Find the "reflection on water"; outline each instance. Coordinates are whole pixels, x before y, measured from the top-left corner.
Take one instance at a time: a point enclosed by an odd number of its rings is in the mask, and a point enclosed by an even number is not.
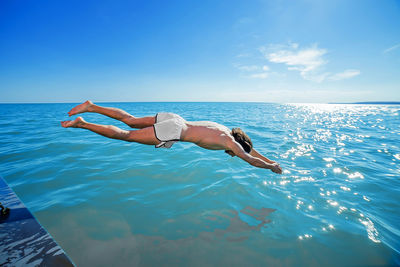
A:
[[[335,157],[321,158],[326,162],[325,167],[319,170],[323,177],[343,177],[344,180],[339,187],[342,191],[331,190],[325,190],[322,185],[319,196],[326,200],[326,203],[336,210],[336,215],[345,216],[345,220],[356,220],[364,226],[370,240],[374,242],[381,242],[379,233],[371,219],[360,213],[354,208],[349,209],[342,204],[341,197],[345,203],[354,206],[362,201],[371,202],[371,198],[357,192],[351,192],[350,185],[356,180],[365,178],[364,172],[370,174],[375,172],[373,166],[367,167],[372,163],[377,163],[376,157],[369,152],[371,147],[362,143],[367,142],[371,143],[370,139],[386,137],[375,130],[369,134],[373,127],[385,131],[389,130],[399,136],[398,128],[387,120],[379,117],[384,116],[381,111],[389,111],[388,107],[374,106],[343,105],[309,104],[294,104],[288,109],[298,109],[295,113],[288,112],[285,117],[289,119],[294,118],[299,121],[294,129],[291,124],[287,123],[289,133],[286,140],[294,145],[281,154],[281,158],[289,158],[294,161],[299,157],[306,157],[312,160],[324,152]],[[297,170],[285,172],[285,174],[291,174],[290,177],[283,177],[285,185],[289,183],[288,178],[294,178],[294,182],[299,181],[317,182],[312,176],[306,177],[309,171],[298,170],[298,165],[291,163]],[[392,151],[397,149],[392,140],[388,140],[391,145],[389,150],[386,143],[380,145],[385,149],[376,149],[377,152],[392,155]],[[296,209],[300,209],[305,202],[297,199]],[[312,140],[317,141],[318,149],[306,142]],[[396,112],[390,112],[388,116],[398,116],[397,107],[393,107]],[[311,238],[312,234],[305,234],[304,237]],[[322,200],[312,199],[312,203],[318,202]],[[292,175],[297,172],[303,176]],[[330,227],[323,226],[324,231]],[[359,187],[354,184],[353,189]],[[344,196],[347,191],[350,195]],[[314,175],[320,176],[313,171]],[[318,129],[319,125],[324,127]]]

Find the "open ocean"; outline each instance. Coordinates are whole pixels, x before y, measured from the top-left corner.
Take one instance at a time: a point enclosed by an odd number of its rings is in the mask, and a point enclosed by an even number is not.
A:
[[[68,119],[67,112],[76,104],[0,104],[0,173],[41,223],[78,266],[334,266],[381,266],[400,265],[400,106],[392,105],[300,104],[236,103],[97,103],[101,105],[121,108],[136,116],[148,116],[163,111],[176,113],[190,121],[211,120],[231,127],[241,127],[252,139],[255,148],[264,155],[279,162],[284,170],[283,175],[277,175],[268,170],[255,168],[236,157],[232,158],[222,151],[209,151],[188,143],[178,142],[170,149],[159,149],[149,146],[108,139],[83,129],[63,129],[59,122]],[[115,125],[125,129],[130,129],[122,123],[98,114],[85,113],[80,116],[91,122]]]

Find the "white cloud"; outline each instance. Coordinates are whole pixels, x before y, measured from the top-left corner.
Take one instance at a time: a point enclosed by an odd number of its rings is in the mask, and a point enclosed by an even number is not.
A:
[[[259,50],[269,62],[276,63],[285,64],[288,70],[294,71],[298,71],[303,78],[307,80],[319,83],[328,80],[335,81],[352,78],[360,74],[359,70],[350,69],[340,73],[334,74],[324,71],[325,66],[328,62],[324,57],[328,52],[326,49],[320,48],[316,45],[304,48],[300,48],[299,44],[295,43],[290,43],[287,45],[270,45],[266,47],[261,47]]]
[[[326,63],[321,57],[327,52],[323,49],[311,48],[307,49],[296,51],[283,50],[268,54],[268,58],[270,62],[277,63],[283,63],[289,66],[293,66],[288,68],[292,70],[298,70],[302,72],[308,72],[316,69],[322,65]]]
[[[255,65],[246,65],[234,64],[234,68],[235,67],[242,72],[246,73],[245,74],[244,77],[258,79],[266,79],[269,75],[269,67],[265,65],[261,66]]]
[[[307,80],[310,80],[319,82],[324,80],[327,74],[322,74],[318,73],[319,68],[328,62],[322,57],[328,52],[324,49],[320,49],[315,45],[311,47],[303,49],[299,49],[299,45],[296,43],[292,43],[285,46],[280,45],[276,46],[272,46],[269,48],[263,47],[259,50],[264,54],[265,58],[274,63],[280,63],[284,64],[288,66],[288,70],[292,70],[299,71],[302,77]]]
[[[397,44],[389,48],[384,50],[383,53],[385,54],[394,50],[400,48],[400,43],[398,44]]]
[[[326,49],[320,48],[316,45],[312,45],[308,47],[300,47],[300,45],[296,43],[291,43],[284,45],[270,45],[258,48],[266,60],[271,63],[284,64],[289,71],[295,71],[299,72],[302,78],[309,81],[320,83],[324,81],[337,81],[352,78],[361,74],[360,70],[354,69],[348,69],[342,72],[337,73],[333,73],[326,71],[326,66],[328,62],[324,57],[328,52]],[[276,71],[271,70],[270,66],[263,64],[243,65],[238,63],[233,66],[240,71],[244,77],[255,79],[265,79],[274,76],[280,76]],[[391,47],[390,50],[397,49],[397,47]]]
[[[348,69],[350,70],[346,70],[343,72],[332,75],[329,76],[329,80],[335,81],[347,79],[357,76],[361,73],[359,70]]]

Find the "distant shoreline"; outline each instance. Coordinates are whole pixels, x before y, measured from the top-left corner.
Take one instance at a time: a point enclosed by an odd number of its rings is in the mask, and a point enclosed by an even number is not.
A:
[[[376,105],[400,105],[400,101],[376,101],[354,102],[339,102],[319,103],[292,102],[288,103],[266,102],[248,102],[216,101],[204,101],[200,102],[196,101],[96,101],[96,103],[254,103],[277,104],[353,104]],[[7,104],[78,104],[83,102],[0,102],[0,105]]]
[[[398,101],[370,101],[366,102],[357,102],[345,103],[341,103],[337,102],[329,103],[330,104],[366,104],[383,105],[400,105],[400,102]]]

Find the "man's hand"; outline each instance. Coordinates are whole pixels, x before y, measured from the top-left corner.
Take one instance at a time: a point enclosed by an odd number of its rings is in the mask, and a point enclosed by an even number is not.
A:
[[[273,171],[273,172],[278,174],[282,174],[282,169],[278,163],[273,163],[272,166],[271,171]]]

